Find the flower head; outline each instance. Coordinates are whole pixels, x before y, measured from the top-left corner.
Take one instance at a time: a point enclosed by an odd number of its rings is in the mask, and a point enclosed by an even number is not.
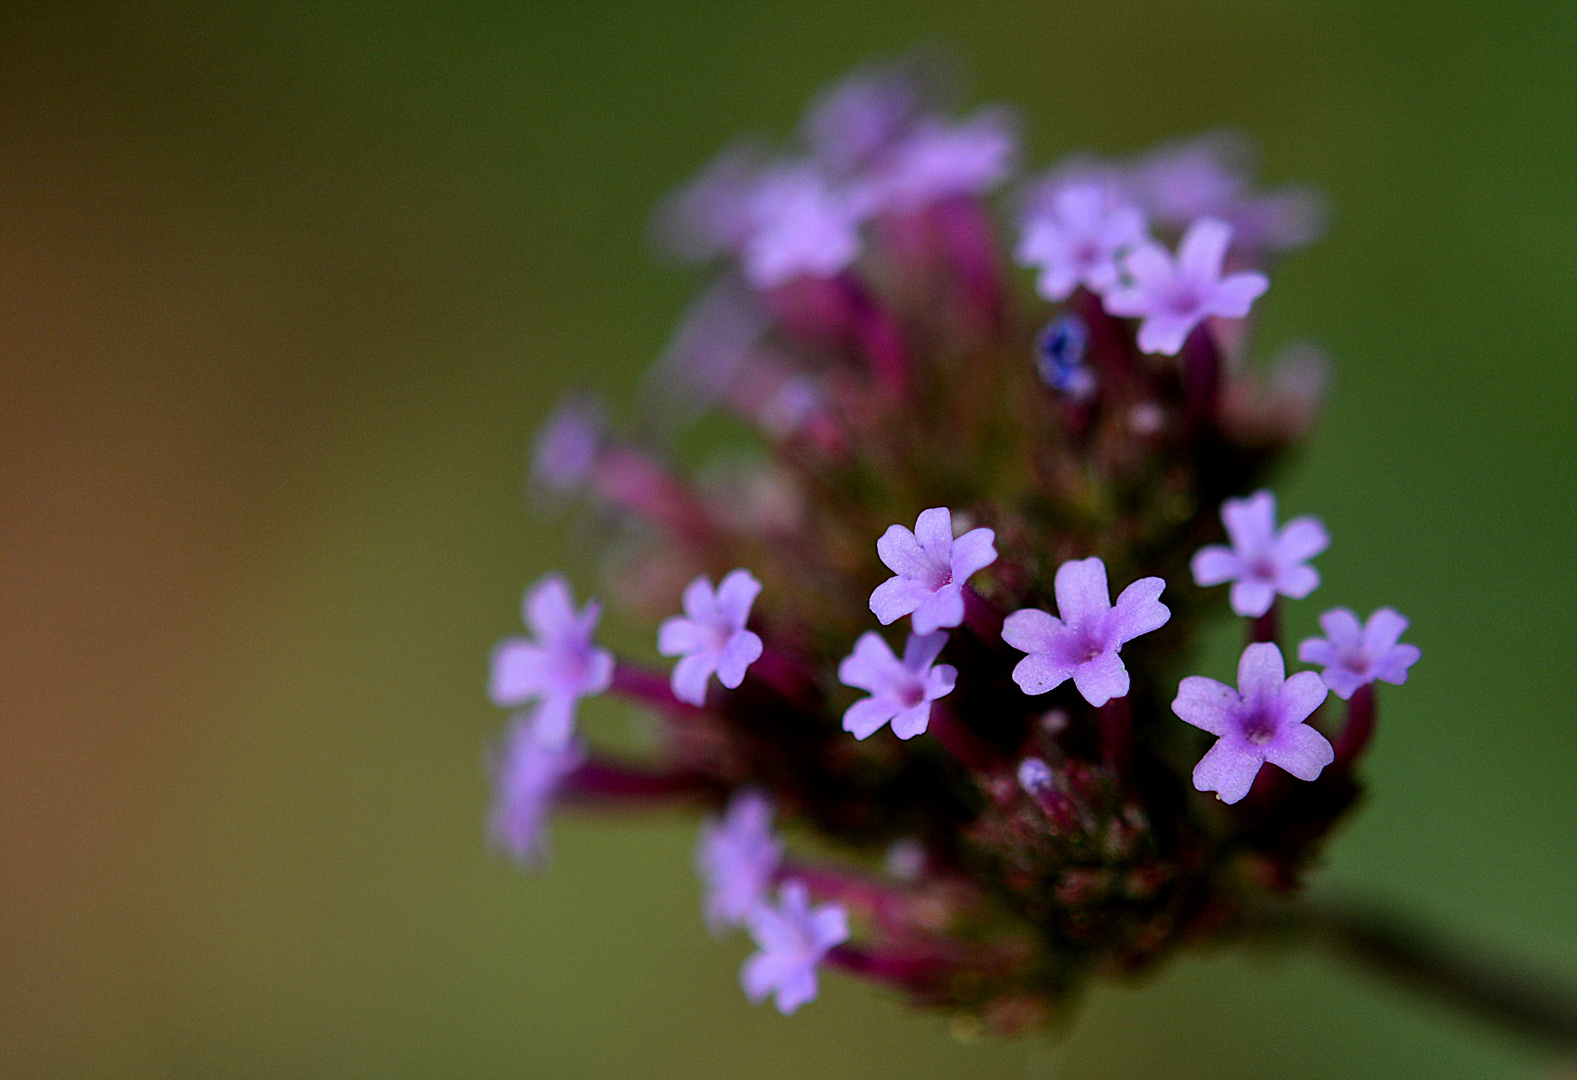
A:
[[[593,645],[593,635],[601,610],[597,601],[589,601],[577,614],[568,584],[561,576],[549,575],[528,589],[523,602],[523,617],[536,639],[510,638],[500,642],[493,652],[489,692],[493,703],[501,707],[517,707],[535,699],[538,703],[532,729],[545,745],[561,750],[570,741],[578,699],[606,691],[612,680],[614,664],[612,654]]]
[[[495,769],[496,798],[490,819],[490,832],[495,842],[518,861],[528,865],[539,862],[545,853],[546,842],[542,831],[554,797],[563,779],[585,761],[584,749],[574,740],[560,747],[549,745],[535,729],[541,719],[519,715],[510,727]]]
[[[816,998],[818,992],[817,967],[828,951],[849,937],[848,914],[842,905],[829,903],[811,908],[805,884],[792,879],[781,886],[778,905],[758,904],[749,915],[748,928],[759,950],[746,961],[741,971],[741,983],[750,1000],[758,1004],[770,994],[775,994],[775,1005],[786,1016]]]
[[[1112,606],[1105,565],[1099,557],[1063,562],[1056,574],[1054,584],[1060,619],[1038,609],[1024,609],[1010,614],[1003,624],[1002,637],[1007,644],[1028,654],[1014,669],[1013,678],[1026,694],[1042,694],[1072,678],[1081,695],[1095,707],[1129,693],[1130,677],[1118,654],[1124,643],[1167,623],[1171,612],[1158,599],[1166,584],[1160,577],[1143,578],[1129,585]]]
[[[732,690],[741,684],[748,667],[763,654],[763,644],[759,636],[745,628],[754,602],[762,587],[760,582],[746,569],[736,569],[725,576],[715,591],[706,575],[695,578],[684,590],[682,601],[685,615],[669,617],[659,628],[658,648],[661,655],[682,657],[674,668],[671,679],[672,691],[680,700],[696,706],[704,705],[708,679],[715,672],[721,685]]]
[[[1148,353],[1177,354],[1192,329],[1209,316],[1240,318],[1247,315],[1254,301],[1268,289],[1268,278],[1251,270],[1222,276],[1222,263],[1232,235],[1232,227],[1218,219],[1206,217],[1196,220],[1183,235],[1176,260],[1162,247],[1153,243],[1143,244],[1126,257],[1125,266],[1132,283],[1114,288],[1104,295],[1105,309],[1112,314],[1143,319],[1136,339],[1141,350]]]
[[[901,661],[877,632],[869,631],[860,636],[852,653],[840,662],[838,678],[845,685],[869,691],[870,696],[853,703],[843,715],[843,729],[863,740],[890,721],[895,734],[905,741],[927,730],[933,701],[952,692],[958,673],[952,665],[932,665],[949,638],[947,633],[910,634]]]
[[[1348,700],[1360,688],[1377,680],[1399,685],[1406,682],[1409,669],[1422,654],[1416,646],[1398,642],[1410,623],[1392,608],[1378,608],[1365,624],[1348,608],[1335,608],[1322,614],[1319,621],[1326,637],[1305,639],[1299,646],[1299,661],[1324,666],[1322,677],[1326,685],[1343,700]]]
[[[1250,644],[1240,658],[1237,690],[1207,677],[1191,676],[1183,679],[1171,708],[1184,721],[1219,737],[1193,770],[1193,781],[1199,791],[1215,791],[1224,803],[1236,803],[1247,794],[1262,764],[1268,761],[1301,780],[1313,781],[1334,758],[1334,750],[1326,738],[1305,722],[1327,697],[1327,689],[1315,672],[1299,672],[1287,679],[1281,650],[1273,643]]]
[[[774,811],[771,800],[758,789],[743,789],[733,794],[722,819],[711,818],[703,824],[696,854],[696,869],[706,885],[705,909],[708,923],[714,930],[745,923],[752,910],[767,899],[768,889],[782,859],[783,845],[772,829]]]
[[[1220,514],[1232,546],[1210,545],[1199,550],[1192,558],[1191,567],[1195,583],[1205,588],[1233,581],[1230,599],[1234,613],[1244,617],[1262,617],[1270,608],[1277,593],[1296,600],[1308,596],[1320,583],[1319,573],[1306,562],[1326,549],[1331,541],[1320,519],[1308,515],[1293,519],[1278,531],[1275,520],[1275,497],[1269,490],[1261,490],[1245,499],[1228,499],[1223,502]]]
[[[1014,256],[1019,263],[1039,268],[1035,286],[1042,297],[1055,301],[1065,300],[1080,285],[1102,294],[1120,283],[1119,255],[1148,239],[1143,211],[1121,198],[1112,185],[1093,181],[1055,183],[1032,202],[1032,207],[1022,224],[1022,235]]]
[[[870,608],[884,626],[910,613],[914,631],[926,635],[940,628],[958,626],[964,619],[963,587],[970,576],[997,560],[993,529],[977,528],[954,539],[950,509],[940,506],[920,512],[913,532],[900,525],[890,526],[876,544],[881,561],[897,575],[877,587],[870,597]]]

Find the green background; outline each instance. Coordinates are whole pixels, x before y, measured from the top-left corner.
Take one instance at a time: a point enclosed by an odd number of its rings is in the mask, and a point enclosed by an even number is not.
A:
[[[502,724],[482,694],[490,645],[516,628],[519,591],[551,566],[595,582],[568,526],[529,514],[521,496],[531,431],[566,387],[588,384],[627,400],[700,278],[655,264],[642,236],[651,203],[738,131],[788,132],[806,96],[856,62],[930,41],[951,48],[972,71],[973,100],[1019,103],[1034,166],[1082,146],[1116,154],[1226,122],[1260,140],[1268,179],[1316,182],[1335,209],[1329,237],[1274,274],[1259,351],[1302,337],[1325,344],[1339,365],[1329,418],[1281,490],[1286,511],[1321,513],[1335,536],[1320,594],[1291,615],[1300,635],[1321,606],[1393,604],[1411,616],[1424,657],[1407,688],[1386,688],[1369,805],[1332,848],[1327,881],[1372,890],[1577,981],[1574,477],[1577,15],[1571,5],[799,3],[278,6],[6,5],[0,14],[0,1067],[4,1077],[1504,1077],[1556,1075],[1556,1061],[1313,957],[1190,957],[1141,987],[1102,987],[1060,1041],[967,1042],[866,985],[829,975],[821,999],[791,1019],[746,1004],[735,981],[745,942],[706,935],[689,866],[690,820],[562,821],[548,872],[523,876],[485,848],[483,749]],[[647,629],[612,621],[612,640],[645,649]],[[618,734],[628,719],[599,704],[590,722]]]

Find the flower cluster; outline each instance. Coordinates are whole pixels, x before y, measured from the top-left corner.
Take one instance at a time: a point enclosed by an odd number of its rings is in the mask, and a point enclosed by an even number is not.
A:
[[[517,858],[537,859],[552,806],[681,803],[711,810],[696,853],[711,928],[744,927],[759,947],[740,973],[746,995],[790,1013],[815,998],[823,965],[891,985],[922,1005],[968,1015],[991,1030],[1011,1032],[1051,1019],[1092,975],[1147,969],[1181,946],[1230,940],[1300,880],[1360,790],[1353,770],[1375,727],[1375,681],[1402,683],[1418,656],[1396,611],[1328,610],[1296,658],[1322,669],[1288,674],[1279,641],[1280,607],[1320,586],[1311,562],[1331,541],[1316,517],[1280,525],[1264,476],[1305,433],[1316,406],[1312,380],[1263,380],[1245,358],[1270,259],[1313,237],[1319,205],[1305,190],[1256,191],[1239,141],[1214,134],[1128,162],[1074,158],[1022,188],[1016,243],[1001,244],[988,196],[1015,170],[1015,127],[1002,109],[951,118],[933,67],[907,62],[858,73],[817,99],[790,149],[732,148],[660,209],[657,234],[675,253],[718,264],[717,278],[684,321],[650,380],[654,433],[715,407],[736,415],[759,434],[755,449],[690,479],[662,444],[616,438],[594,402],[569,401],[542,431],[533,467],[542,490],[583,501],[610,537],[605,587],[627,611],[659,623],[654,649],[671,667],[614,657],[595,643],[596,602],[577,610],[566,581],[549,576],[526,593],[525,616],[534,638],[505,640],[493,654],[492,700],[521,712],[499,757],[494,835]],[[574,732],[578,701],[606,691],[646,706],[663,720],[660,752],[624,761],[588,749]],[[1245,628],[1235,688],[1189,671],[1201,629],[1231,611]],[[1005,251],[1034,274],[1020,291]]]

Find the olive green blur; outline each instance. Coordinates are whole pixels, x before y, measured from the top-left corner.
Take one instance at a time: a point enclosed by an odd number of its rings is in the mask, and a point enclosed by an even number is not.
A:
[[[638,378],[703,277],[651,259],[643,229],[652,202],[739,131],[786,135],[808,95],[858,62],[926,43],[948,47],[970,70],[971,101],[1020,105],[1032,166],[1081,147],[1117,154],[1227,123],[1259,140],[1267,181],[1312,180],[1334,208],[1330,235],[1274,272],[1256,353],[1302,338],[1324,344],[1338,365],[1327,421],[1280,489],[1283,514],[1320,513],[1334,536],[1320,591],[1288,615],[1295,642],[1324,607],[1393,605],[1412,618],[1423,657],[1407,687],[1382,687],[1369,803],[1333,845],[1325,882],[1378,892],[1577,983],[1577,431],[1577,9],[1570,5],[973,3],[582,3],[494,5],[5,5],[0,14],[0,1076],[23,1078],[735,1078],[1550,1077],[1559,1063],[1314,956],[1186,957],[1146,986],[1100,988],[1060,1039],[984,1043],[835,973],[794,1018],[747,1004],[736,982],[746,942],[707,935],[689,862],[695,823],[682,817],[559,822],[549,870],[522,875],[486,848],[484,750],[503,723],[483,694],[489,648],[518,627],[519,593],[550,567],[597,586],[577,526],[531,513],[522,491],[532,430],[567,388],[602,389],[627,417]],[[602,701],[585,709],[594,733],[638,744],[641,719]],[[650,656],[649,629],[612,617],[609,640]],[[1224,637],[1200,673],[1228,677],[1232,642]]]

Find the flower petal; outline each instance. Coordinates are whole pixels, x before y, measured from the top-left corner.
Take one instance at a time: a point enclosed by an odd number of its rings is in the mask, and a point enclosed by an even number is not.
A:
[[[761,638],[750,630],[740,630],[732,635],[717,658],[717,673],[719,681],[725,688],[734,689],[739,687],[749,666],[763,654],[763,644]]]
[[[1383,607],[1373,612],[1362,632],[1363,648],[1370,656],[1378,658],[1396,646],[1401,636],[1407,629],[1409,621],[1394,609]]]
[[[1278,690],[1275,706],[1279,729],[1284,730],[1290,725],[1303,722],[1323,703],[1327,696],[1327,687],[1317,672],[1305,671],[1296,673],[1282,683]],[[1278,651],[1277,660],[1281,660]]]
[[[1408,676],[1408,669],[1421,658],[1421,652],[1418,647],[1402,642],[1391,649],[1375,663],[1373,670],[1376,679],[1397,685],[1405,684]]]
[[[685,588],[682,598],[682,606],[685,613],[692,621],[705,625],[719,621],[715,594],[709,578],[705,575],[701,575],[691,581]]]
[[[1330,543],[1330,536],[1320,519],[1311,515],[1304,515],[1285,523],[1275,541],[1273,554],[1277,562],[1284,566],[1308,560],[1326,550]]]
[[[1197,764],[1193,772],[1193,781],[1197,791],[1215,791],[1223,802],[1233,804],[1241,800],[1248,792],[1262,764],[1262,758],[1241,740],[1228,737],[1219,739]]]
[[[715,601],[718,613],[728,626],[734,629],[742,628],[747,622],[754,601],[762,590],[762,584],[748,570],[741,568],[732,571],[724,577],[717,590]]]
[[[1266,760],[1301,780],[1311,781],[1317,778],[1325,766],[1334,761],[1334,749],[1326,738],[1307,724],[1299,723],[1283,729],[1261,748]]]
[[[840,662],[838,673],[839,680],[845,685],[875,693],[890,685],[899,668],[899,662],[884,639],[874,631],[866,631],[856,642],[854,650]]]
[[[1337,607],[1320,614],[1319,623],[1334,649],[1339,652],[1357,649],[1363,645],[1364,627],[1353,611],[1344,607]],[[1326,663],[1335,661],[1307,661],[1305,662]]]
[[[893,733],[901,740],[906,740],[923,733],[927,730],[932,708],[930,701],[925,701],[918,705],[900,712],[891,719]]]
[[[700,707],[705,705],[708,679],[716,669],[718,656],[708,650],[686,656],[678,661],[673,670],[670,683],[675,696],[681,701]]]
[[[523,619],[539,639],[550,640],[559,638],[576,622],[572,594],[566,579],[558,575],[550,575],[541,579],[528,590],[523,600]]]
[[[1124,589],[1118,600],[1105,617],[1103,635],[1106,646],[1113,649],[1141,635],[1159,628],[1169,620],[1170,610],[1157,599],[1165,589],[1165,580],[1159,577],[1149,577],[1137,580]]]
[[[964,619],[964,604],[961,584],[951,583],[943,586],[927,597],[912,612],[912,625],[915,632],[928,635],[944,627],[957,627]]]
[[[1233,584],[1230,593],[1230,604],[1234,613],[1242,617],[1256,618],[1265,614],[1270,608],[1275,599],[1276,590],[1271,584],[1254,579],[1237,581]]]
[[[884,564],[896,574],[908,578],[924,579],[931,571],[923,551],[914,534],[904,526],[895,524],[889,527],[877,541],[878,554]]]
[[[1235,690],[1216,680],[1200,676],[1190,676],[1181,680],[1177,696],[1171,706],[1175,714],[1188,723],[1217,736],[1223,736],[1237,729],[1237,712],[1241,704],[1241,697]]]
[[[1218,283],[1212,291],[1208,304],[1209,313],[1226,318],[1242,318],[1248,315],[1255,300],[1269,290],[1269,279],[1264,274],[1251,271],[1230,274]]]
[[[1111,699],[1125,696],[1129,692],[1130,680],[1125,667],[1115,651],[1106,651],[1076,667],[1073,674],[1075,685],[1083,697],[1093,706],[1100,707]]]
[[[899,705],[890,698],[873,696],[858,700],[846,710],[842,722],[843,729],[862,741],[893,719],[900,711]]]
[[[1241,558],[1251,558],[1262,553],[1268,553],[1274,546],[1276,539],[1275,510],[1275,496],[1267,489],[1261,489],[1245,499],[1227,499],[1222,504],[1221,517],[1233,547]]]
[[[794,968],[783,980],[775,998],[775,1004],[782,1015],[790,1015],[803,1005],[815,999],[818,993],[818,981],[814,964],[802,963]]]
[[[543,649],[524,638],[504,639],[495,647],[490,665],[489,696],[494,705],[507,708],[520,705],[542,692],[548,682],[548,659]]]
[[[1013,670],[1013,679],[1025,694],[1034,695],[1045,693],[1071,678],[1077,665],[1046,654],[1030,654],[1020,661]]]
[[[1028,653],[1044,653],[1053,651],[1065,635],[1069,633],[1062,621],[1039,609],[1021,609],[1006,616],[1001,634],[1003,641],[1012,647]]]
[[[907,640],[901,665],[909,671],[917,674],[923,672],[931,666],[949,639],[947,632],[933,632],[925,634],[912,633]]]
[[[915,536],[929,566],[952,569],[951,553],[953,538],[950,509],[944,507],[924,509],[918,516],[915,528]]]
[[[870,596],[869,607],[883,625],[888,625],[900,618],[911,613],[933,594],[933,590],[922,580],[909,577],[895,576],[878,586]]]
[[[705,649],[709,643],[708,636],[704,630],[694,622],[682,615],[668,617],[659,627],[658,642],[658,650],[661,655],[672,657],[691,654]]]
[[[1361,673],[1339,663],[1335,663],[1324,669],[1320,676],[1324,684],[1342,700],[1349,700],[1356,691],[1373,680],[1369,673]]]
[[[1223,545],[1209,545],[1196,552],[1191,561],[1191,570],[1196,586],[1211,587],[1239,578],[1244,572],[1243,562],[1232,549]]]
[[[1275,590],[1292,599],[1303,599],[1318,587],[1321,579],[1317,570],[1306,564],[1301,564],[1281,573],[1275,584]]]
[[[1186,230],[1179,245],[1177,262],[1181,276],[1202,283],[1215,284],[1220,275],[1222,263],[1232,237],[1232,226],[1216,218],[1207,216],[1196,219]]]
[[[1141,324],[1136,340],[1141,351],[1148,354],[1175,355],[1180,351],[1189,334],[1200,321],[1199,314],[1175,315],[1168,312],[1149,315]]]
[[[1054,581],[1054,588],[1061,620],[1069,626],[1086,624],[1102,617],[1110,610],[1110,594],[1104,562],[1097,556],[1084,559],[1066,561],[1057,570]]]
[[[966,533],[954,540],[951,555],[954,582],[961,584],[978,571],[992,564],[999,557],[994,545],[994,531],[988,528],[977,528]]]
[[[1278,646],[1274,643],[1262,642],[1248,645],[1240,657],[1237,676],[1239,692],[1245,701],[1251,703],[1273,701],[1285,682],[1285,666],[1283,657]]]
[[[1312,637],[1303,640],[1299,646],[1297,655],[1300,662],[1322,666],[1331,666],[1338,663],[1338,655],[1335,646],[1325,638]]]

